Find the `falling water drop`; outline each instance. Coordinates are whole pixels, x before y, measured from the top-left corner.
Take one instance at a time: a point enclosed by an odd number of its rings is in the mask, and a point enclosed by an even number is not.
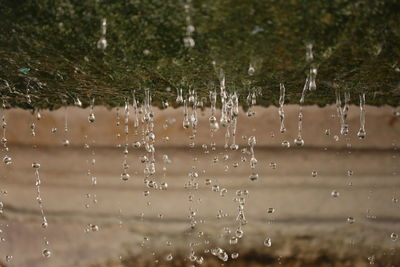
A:
[[[263,243],[265,245],[263,246],[270,247],[272,246],[272,242],[271,238],[267,237],[264,241]]]
[[[105,35],[106,35],[107,23],[106,17],[105,19],[104,17],[101,22],[101,36],[97,43],[97,48],[101,50],[105,50],[107,47],[108,46],[107,41]]]
[[[254,66],[250,63],[248,70],[248,74],[249,76],[253,76],[255,74],[255,70]]]
[[[285,87],[283,83],[280,83],[280,88],[279,107],[278,114],[279,112],[280,124],[280,132],[283,133],[287,130],[286,129],[284,125],[284,120],[285,116],[283,106],[284,108],[285,96]]]
[[[44,249],[42,253],[45,258],[49,258],[51,255],[51,251],[47,249]]]
[[[360,128],[357,134],[357,136],[359,139],[363,139],[366,137],[365,122],[365,93],[364,93],[360,95]]]
[[[285,140],[286,141],[284,141],[281,143],[282,147],[286,148],[290,148],[290,142]]]
[[[392,241],[397,241],[398,237],[398,235],[397,234],[393,232],[394,233],[391,233],[390,237]]]
[[[173,260],[173,256],[171,253],[166,256],[166,260],[169,261]]]
[[[347,223],[352,224],[356,221],[355,220],[353,217],[348,217],[347,219]]]
[[[310,69],[309,82],[309,90],[311,91],[316,90],[316,83],[317,69],[315,67],[311,67]]]
[[[334,190],[331,192],[331,196],[334,198],[336,198],[340,196],[340,193],[338,191]]]
[[[313,44],[311,43],[307,43],[306,46],[306,61],[308,62],[312,62],[314,58],[313,53]]]

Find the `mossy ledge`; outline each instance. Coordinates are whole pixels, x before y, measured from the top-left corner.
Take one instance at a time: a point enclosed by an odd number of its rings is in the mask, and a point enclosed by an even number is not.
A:
[[[218,85],[217,69],[224,69],[228,90],[236,90],[240,96],[241,105],[245,107],[248,91],[257,88],[262,94],[258,100],[258,104],[265,106],[278,104],[280,82],[285,83],[287,94],[286,103],[298,103],[309,66],[305,59],[305,43],[313,43],[315,60],[311,63],[318,68],[317,90],[308,94],[305,103],[323,106],[334,102],[336,89],[351,91],[351,103],[358,103],[358,93],[366,92],[367,104],[399,106],[400,100],[400,2],[396,0],[291,0],[287,1],[265,0],[192,0],[190,6],[191,20],[196,29],[193,35],[196,45],[191,49],[185,48],[182,41],[186,33],[184,2],[175,0],[85,0],[5,0],[0,2],[0,93],[10,107],[20,107],[26,109],[56,109],[64,105],[72,105],[77,97],[88,107],[91,98],[96,98],[96,104],[111,107],[119,106],[136,91],[138,99],[143,98],[144,88],[149,88],[153,96],[153,104],[161,107],[164,100],[168,100],[173,106],[177,88],[182,88],[185,93],[189,87],[196,89],[200,97],[207,97],[209,89]],[[100,23],[102,18],[107,18],[107,34],[108,46],[104,51],[97,49],[96,44],[100,37]],[[247,72],[250,62],[255,66],[255,76],[249,76]],[[32,102],[28,104],[26,96],[28,88]]]

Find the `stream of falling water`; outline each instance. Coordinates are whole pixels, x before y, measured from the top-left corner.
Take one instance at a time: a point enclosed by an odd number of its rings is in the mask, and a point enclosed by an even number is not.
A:
[[[41,226],[45,229],[48,228],[48,222],[44,211],[44,207],[43,200],[41,194],[41,187],[42,181],[40,177],[40,173],[39,170],[41,166],[39,162],[38,164],[36,161],[32,163],[32,167],[34,170],[35,178],[36,196],[36,200],[38,204],[42,220]],[[33,148],[36,152],[37,148],[36,141],[36,125],[34,120],[31,124],[31,131]],[[47,239],[46,235],[43,236],[45,248],[43,249],[42,253],[45,258],[49,258],[51,255],[51,250],[47,247],[49,246],[49,242]],[[40,115],[36,120],[40,120]]]

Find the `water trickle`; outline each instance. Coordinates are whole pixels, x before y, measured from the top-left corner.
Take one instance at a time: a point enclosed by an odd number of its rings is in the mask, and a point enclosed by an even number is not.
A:
[[[365,122],[365,93],[361,93],[363,94],[360,94],[360,128],[357,134],[357,136],[359,139],[363,139],[366,137]]]
[[[287,130],[286,129],[284,125],[284,119],[285,117],[284,110],[285,94],[285,87],[283,83],[280,83],[280,89],[279,106],[279,110],[278,110],[280,121],[280,132],[283,133]]]

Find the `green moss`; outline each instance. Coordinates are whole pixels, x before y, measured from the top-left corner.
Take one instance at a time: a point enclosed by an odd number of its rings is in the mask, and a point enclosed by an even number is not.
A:
[[[306,97],[306,104],[316,104],[322,106],[334,102],[334,88],[351,91],[353,103],[357,103],[359,92],[367,92],[367,104],[399,106],[400,100],[400,2],[395,0],[289,0],[285,1],[269,0],[192,0],[191,17],[196,30],[194,35],[196,46],[189,51],[183,44],[186,24],[183,2],[175,0],[120,1],[110,0],[6,0],[0,2],[0,86],[1,94],[11,106],[26,108],[57,108],[65,104],[73,104],[74,98],[79,97],[87,107],[90,97],[96,97],[96,105],[115,106],[119,105],[136,90],[140,99],[146,87],[151,89],[155,103],[161,106],[161,100],[174,100],[177,87],[188,91],[188,86],[195,87],[201,97],[207,96],[210,88],[218,85],[218,77],[211,62],[216,61],[217,68],[223,68],[226,75],[228,89],[238,91],[243,106],[249,89],[256,87],[261,88],[262,96],[258,102],[262,105],[276,105],[279,93],[279,82],[284,82],[287,90],[287,103],[298,103],[309,65],[305,61],[305,43],[310,42],[314,44],[314,64],[318,67],[317,90]],[[107,33],[108,47],[104,52],[95,48],[100,35],[100,22],[103,17],[108,19]],[[250,62],[256,65],[256,74],[251,77],[246,73]],[[25,97],[28,87],[33,103],[28,104]]]

